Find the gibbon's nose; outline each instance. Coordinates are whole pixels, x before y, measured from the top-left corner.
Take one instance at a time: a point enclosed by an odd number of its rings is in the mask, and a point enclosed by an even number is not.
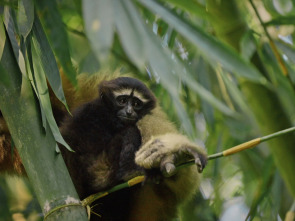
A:
[[[127,116],[131,116],[133,111],[132,106],[130,105],[128,105],[126,109],[126,112]]]

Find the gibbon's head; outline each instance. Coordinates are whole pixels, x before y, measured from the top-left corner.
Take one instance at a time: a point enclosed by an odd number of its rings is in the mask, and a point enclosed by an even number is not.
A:
[[[145,115],[149,113],[156,105],[156,99],[152,92],[140,81],[136,79],[128,77],[120,77],[113,80],[107,81],[102,82],[99,86],[99,92],[100,96],[103,101],[110,109],[110,111],[114,113],[119,120],[126,124],[134,124]]]

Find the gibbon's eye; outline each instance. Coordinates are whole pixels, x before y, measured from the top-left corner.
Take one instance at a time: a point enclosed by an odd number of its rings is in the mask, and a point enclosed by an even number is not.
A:
[[[119,96],[116,98],[116,100],[120,106],[122,106],[126,105],[126,104],[128,100],[127,96],[123,95]]]
[[[143,106],[143,102],[137,98],[133,98],[132,102],[132,106],[137,109],[141,109]]]

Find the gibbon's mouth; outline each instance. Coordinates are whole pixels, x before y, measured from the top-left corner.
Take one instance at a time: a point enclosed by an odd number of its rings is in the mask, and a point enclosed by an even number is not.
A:
[[[122,116],[117,116],[121,119],[119,120],[122,120],[123,122],[130,123],[136,122],[136,119],[132,118],[133,117]]]

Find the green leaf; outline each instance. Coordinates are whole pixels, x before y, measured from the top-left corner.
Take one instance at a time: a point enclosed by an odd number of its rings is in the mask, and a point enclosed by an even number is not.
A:
[[[173,105],[177,113],[181,123],[181,125],[186,133],[191,137],[194,137],[193,128],[186,111],[185,110],[182,103],[181,103],[178,91],[179,80],[176,75],[172,73],[170,68],[174,66],[173,65],[172,61],[168,55],[164,53],[164,52],[163,48],[156,48],[154,43],[153,45],[152,43],[151,48],[154,52],[152,56],[149,56],[149,62],[151,69],[151,70],[154,75],[154,76],[159,78],[161,83],[166,90],[167,90],[171,97]],[[161,57],[161,60],[157,59]]]
[[[190,13],[193,15],[200,17],[204,19],[204,18],[208,18],[209,15],[206,10],[205,6],[199,3],[198,1],[194,0],[181,0],[183,1],[175,0],[167,0],[167,2],[169,2],[185,11]]]
[[[33,27],[34,44],[35,46],[36,52],[38,55],[37,59],[39,59],[45,74],[52,89],[58,99],[67,107],[66,101],[63,90],[62,85],[61,79],[59,71],[54,55],[48,42],[39,20],[36,15]]]
[[[89,53],[83,58],[79,64],[79,73],[85,73],[94,74],[98,72],[100,67],[99,62],[97,59],[97,58],[93,51],[89,51]]]
[[[12,45],[7,32],[5,29],[4,23],[2,19],[2,17],[0,17],[0,60],[1,64],[0,77],[2,82],[4,86],[12,86],[9,84],[11,84],[20,90],[22,79],[21,81],[21,76],[17,76],[14,80],[10,77],[12,76],[9,71],[7,74],[7,70],[14,70],[15,72],[19,72],[19,67],[15,61],[16,61],[15,57],[13,58],[9,57],[14,54],[12,46]]]
[[[47,0],[40,0],[35,2],[39,10],[40,19],[45,29],[48,40],[64,71],[70,81],[75,85],[77,84],[76,76],[76,72],[73,67],[71,60],[69,49],[69,45],[66,31],[57,7],[57,4],[55,0],[45,1]]]
[[[150,39],[150,43],[148,44],[149,54],[148,60],[152,67],[156,73],[161,78],[166,80],[161,82],[171,95],[177,95],[178,91],[176,85],[178,85],[178,81],[175,79],[176,73],[184,73],[181,75],[181,80],[190,87],[190,89],[194,91],[198,94],[204,99],[224,113],[228,115],[233,115],[233,111],[226,106],[224,104],[214,97],[214,95],[193,79],[190,73],[186,73],[185,68],[180,61],[173,61],[168,50],[163,49],[156,37],[153,33],[147,32],[146,34]]]
[[[275,43],[278,47],[283,53],[284,54],[288,57],[288,60],[289,58],[291,62],[295,64],[295,49],[294,45],[284,43],[277,41]]]
[[[275,56],[274,55],[272,49],[269,44],[264,44],[263,46],[262,44],[260,51],[259,50],[259,55],[264,65],[265,70],[266,69],[270,79],[275,87],[276,94],[280,100],[281,105],[285,108],[284,109],[285,113],[289,113],[291,117],[292,116],[293,116],[295,112],[295,94],[294,87],[288,79],[283,74]]]
[[[274,162],[272,157],[268,157],[268,158],[264,160],[264,162],[262,170],[262,178],[259,180],[261,184],[256,187],[254,198],[252,204],[251,202],[251,207],[249,212],[248,215],[250,218],[248,219],[252,220],[255,216],[258,211],[258,207],[261,206],[261,202],[266,198],[271,190],[271,188],[270,188],[273,181],[273,179],[275,168]]]
[[[115,7],[114,0],[107,0],[109,1],[101,0],[94,1],[92,0],[83,0],[83,16],[85,21],[85,25],[86,33],[97,57],[101,61],[105,60],[109,54],[110,49],[112,45],[114,33],[114,27]]]
[[[277,17],[268,22],[264,23],[266,26],[270,26],[285,25],[294,25],[295,23],[295,16],[281,16]]]
[[[32,38],[32,43],[33,41],[32,47],[33,69],[31,73],[33,78],[35,79],[34,84],[35,82],[35,87],[37,90],[37,95],[39,99],[41,106],[42,110],[50,128],[56,141],[64,146],[69,150],[72,151],[72,150],[64,140],[60,133],[59,129],[54,118],[50,101],[49,92],[45,75],[44,66],[42,58],[40,58],[40,53],[42,52],[39,46],[40,46],[38,41],[34,35]],[[35,26],[32,28],[35,29]]]
[[[256,46],[255,39],[253,35],[253,31],[251,30],[250,30],[246,32],[242,38],[240,43],[241,53],[242,57],[249,62],[252,56],[256,50],[257,49]]]
[[[6,39],[5,30],[3,26],[2,19],[0,21],[1,21],[0,28],[0,40],[1,38],[0,45],[0,60],[2,60],[2,58],[4,50]],[[6,71],[0,62],[0,83],[5,84],[3,85],[7,86],[11,83],[10,82]]]
[[[35,78],[33,61],[32,48],[32,35],[29,35],[23,47],[26,48],[27,53],[26,60],[27,71],[27,75],[37,97],[39,98],[38,94],[39,94],[37,86],[36,78]],[[41,102],[38,102],[40,106],[41,118],[42,122],[42,126],[43,126],[45,130],[47,125],[45,113],[44,113]]]
[[[237,84],[234,82],[233,81],[228,73],[223,73],[225,72],[221,70],[220,73],[223,80],[229,93],[233,99],[245,113],[249,116],[251,116],[252,113],[251,110],[245,101],[245,99],[242,94],[240,90],[238,88]]]
[[[1,16],[0,19],[0,35],[1,39],[0,44],[0,59],[1,61],[3,55],[6,39],[6,35],[4,26]]]
[[[116,9],[115,13],[116,19],[116,27],[120,36],[120,40],[125,52],[130,59],[136,64],[138,68],[142,69],[144,67],[146,59],[145,46],[145,31],[143,27],[142,20],[138,13],[133,4],[130,0],[123,1],[119,0],[116,0]]]
[[[282,15],[286,15],[290,13],[294,12],[294,7],[292,1],[294,0],[280,0],[278,1],[273,1],[274,6],[277,12]]]
[[[193,79],[190,73],[186,73],[185,69],[181,63],[172,60],[169,51],[162,48],[162,47],[157,40],[153,40],[153,42],[149,44],[149,54],[148,61],[155,76],[159,78],[162,85],[166,88],[173,99],[174,105],[177,111],[179,117],[181,121],[186,132],[192,136],[193,131],[192,126],[188,119],[189,119],[180,101],[176,99],[178,97],[179,100],[178,90],[179,80],[176,76],[180,76],[180,80],[190,87],[190,89],[194,91],[204,99],[224,113],[228,115],[233,115],[234,112],[213,96],[212,93],[207,90],[201,85]],[[147,32],[146,36],[150,37],[152,39],[157,37],[152,33]],[[182,75],[178,75],[175,73],[183,73]]]
[[[196,73],[196,77],[198,81],[206,90],[211,91],[215,84],[213,83],[211,78],[212,78],[211,74],[214,73],[210,65],[206,62],[202,56],[198,56],[197,60],[198,60],[197,64],[191,68],[196,69],[197,69]],[[206,120],[206,122],[209,127],[210,128],[214,128],[216,124],[215,119],[213,106],[206,101],[206,100],[201,97],[201,108]]]
[[[20,46],[18,44],[18,40],[16,39],[17,33],[15,23],[16,20],[15,15],[15,11],[7,7],[5,7],[4,14],[4,21],[8,35],[10,41],[13,49],[14,55],[21,71],[21,72],[24,76],[26,75],[24,59],[23,55],[20,50]]]
[[[206,33],[201,29],[197,27],[194,27],[180,18],[177,14],[173,13],[166,8],[154,1],[150,0],[151,1],[138,0],[141,4],[148,8],[152,11],[160,16],[177,31],[197,46],[200,51],[206,56],[207,60],[212,60],[216,62],[221,64],[224,68],[236,74],[237,76],[246,78],[252,81],[261,83],[265,84],[267,81],[258,71],[254,66],[242,59],[241,56],[232,49]]]
[[[233,111],[229,108],[223,103],[214,97],[212,93],[204,88],[204,87],[194,80],[193,79],[190,75],[185,75],[184,74],[183,79],[185,82],[190,88],[191,89],[198,93],[201,97],[212,105],[214,106],[224,113],[228,115],[234,115],[234,111]]]
[[[15,36],[15,18],[14,11],[8,7],[6,7],[8,6],[4,7],[4,23],[6,28],[7,34],[8,32],[9,39],[11,43],[16,60],[18,61],[19,55],[19,48],[18,43]]]
[[[18,29],[20,34],[24,36],[25,39],[32,29],[33,24],[34,20],[34,4],[32,0],[19,0],[18,2],[17,21]]]
[[[6,71],[3,67],[1,63],[0,64],[0,83],[6,85],[4,86],[9,86],[10,84],[10,83],[7,72]],[[0,57],[2,57],[1,55]]]

